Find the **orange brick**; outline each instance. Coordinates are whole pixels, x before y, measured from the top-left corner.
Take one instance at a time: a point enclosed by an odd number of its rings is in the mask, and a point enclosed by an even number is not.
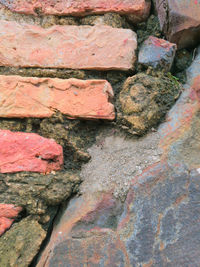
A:
[[[104,119],[111,120],[115,118],[114,106],[109,102],[109,98],[113,96],[113,91],[111,86],[106,80],[84,80],[72,79],[44,78],[13,76],[8,76],[0,75],[0,117],[8,117],[6,118],[18,117],[22,118],[27,117],[35,117],[40,118],[49,117],[57,110],[64,114],[69,118]]]
[[[114,69],[119,70],[127,70],[132,69],[135,61],[135,50],[137,46],[136,34],[132,31],[128,29],[118,29],[107,26],[62,26],[58,25],[44,30],[42,27],[25,24],[21,25],[15,22],[1,21],[0,26],[0,66],[30,67],[53,68],[89,69],[106,70],[110,70]]]
[[[95,0],[62,0],[58,1],[52,0],[28,0],[30,1],[24,0],[0,0],[0,3],[11,10],[11,11],[24,14],[28,14],[37,15],[37,13],[48,15],[48,14],[55,15],[61,15],[84,16],[90,14],[100,14],[108,12],[113,12],[121,14],[128,14],[132,16],[133,22],[137,22],[146,19],[149,14],[150,8],[150,1],[148,0]]]

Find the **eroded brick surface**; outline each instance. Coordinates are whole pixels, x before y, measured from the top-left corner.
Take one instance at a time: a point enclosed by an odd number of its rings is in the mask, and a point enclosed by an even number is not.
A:
[[[2,75],[0,78],[0,117],[39,117],[37,118],[50,117],[57,110],[71,118],[83,118],[106,119],[111,120],[115,118],[114,106],[109,101],[109,97],[113,98],[113,91],[111,86],[106,80],[87,80],[87,81],[75,79],[71,79],[65,80],[61,79],[41,78],[14,76],[6,76]]]
[[[38,13],[42,14],[65,15],[82,16],[90,14],[99,14],[109,12],[115,12],[121,14],[131,14],[134,22],[144,20],[148,16],[150,9],[150,0],[125,0],[127,1],[120,0],[85,0],[86,1],[79,0],[63,0],[59,1],[49,0],[38,0],[34,1],[34,0],[29,1],[25,0],[16,0],[12,1],[8,0],[1,0],[0,3],[10,9],[11,11],[24,14],[30,14],[37,15]]]
[[[53,140],[44,138],[36,134],[31,133],[13,132],[6,130],[0,130],[0,173],[10,173],[15,172],[28,171],[46,173],[50,172],[53,170],[60,170],[62,166],[63,162],[63,154],[62,147]]]
[[[114,69],[121,70],[127,70],[132,69],[135,59],[135,50],[137,46],[136,34],[132,31],[128,29],[118,29],[107,26],[98,25],[94,27],[88,26],[63,26],[57,25],[47,29],[40,28],[42,27],[25,24],[21,25],[15,22],[1,21],[0,28],[0,66],[28,67],[55,68],[87,69],[108,70]]]

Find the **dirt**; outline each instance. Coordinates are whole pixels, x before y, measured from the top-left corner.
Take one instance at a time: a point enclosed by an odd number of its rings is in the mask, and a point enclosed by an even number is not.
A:
[[[107,25],[116,28],[131,28],[131,25],[127,22],[126,18],[119,15],[120,14],[112,13],[106,13],[106,14],[99,16],[95,15],[91,16],[87,16],[83,18],[80,19],[80,24],[85,25],[92,25],[90,26],[99,25]]]
[[[139,174],[148,166],[160,160],[161,151],[158,146],[159,140],[159,134],[155,132],[150,133],[142,138],[129,138],[125,135],[115,128],[103,128],[100,132],[96,139],[96,142],[88,151],[91,156],[91,160],[87,164],[83,165],[81,172],[81,178],[83,181],[80,188],[80,193],[85,194],[97,192],[106,192],[111,191],[116,198],[119,198],[124,201],[132,180],[135,176]]]

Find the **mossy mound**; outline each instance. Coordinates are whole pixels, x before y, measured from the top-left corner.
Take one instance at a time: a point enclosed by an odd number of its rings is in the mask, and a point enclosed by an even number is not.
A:
[[[162,120],[166,113],[174,103],[179,96],[181,91],[181,86],[173,76],[169,74],[167,75],[161,74],[161,73],[154,76],[149,75],[145,73],[140,73],[128,78],[125,82],[122,90],[120,93],[118,103],[118,123],[129,132],[133,134],[142,135],[146,133],[150,129],[158,124]]]

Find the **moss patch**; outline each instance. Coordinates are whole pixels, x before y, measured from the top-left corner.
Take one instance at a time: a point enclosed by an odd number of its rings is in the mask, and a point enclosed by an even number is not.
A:
[[[118,123],[129,132],[133,134],[142,135],[146,133],[150,128],[154,127],[162,120],[166,113],[174,103],[179,96],[181,91],[181,87],[177,80],[173,76],[169,74],[165,75],[161,73],[153,74],[156,76],[149,75],[145,73],[140,73],[136,75],[128,78],[125,82],[122,91],[120,92],[118,104]]]

